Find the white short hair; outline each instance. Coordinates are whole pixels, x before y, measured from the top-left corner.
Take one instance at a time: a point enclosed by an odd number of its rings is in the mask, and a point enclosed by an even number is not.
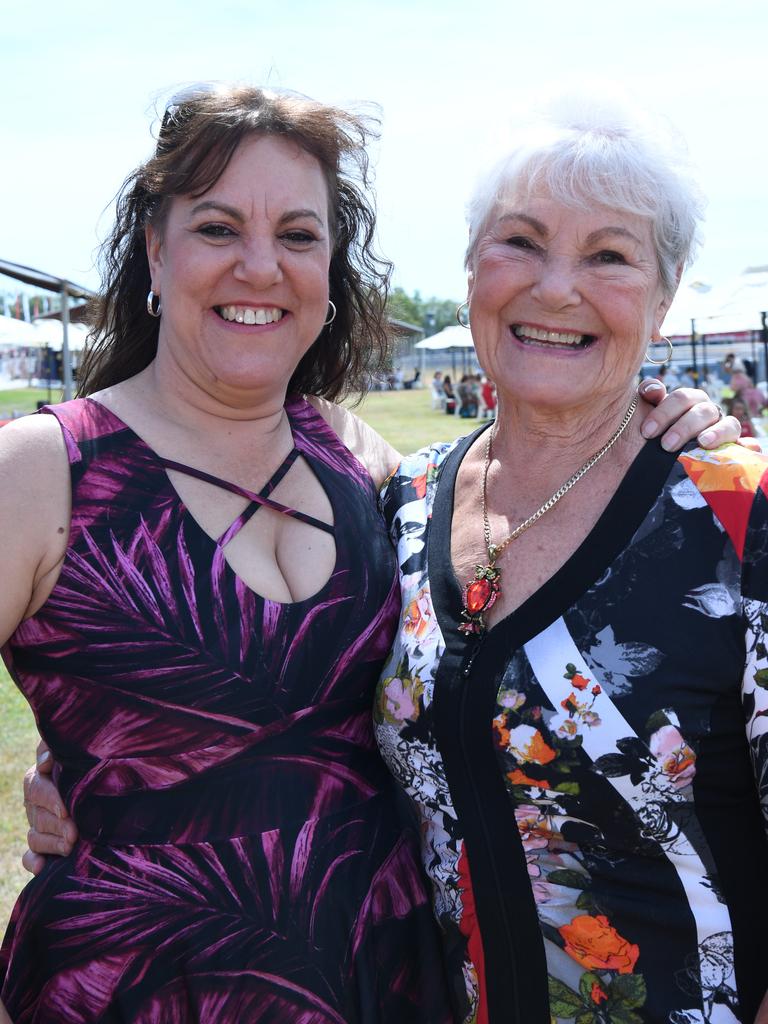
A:
[[[542,192],[569,206],[586,209],[597,205],[650,219],[662,287],[669,296],[674,294],[682,269],[693,260],[699,243],[699,227],[706,203],[693,175],[684,142],[669,124],[625,103],[608,105],[601,99],[582,98],[553,104],[546,115],[522,132],[513,148],[481,178],[466,209],[470,232],[465,264],[470,269],[478,242],[499,204],[507,199]]]

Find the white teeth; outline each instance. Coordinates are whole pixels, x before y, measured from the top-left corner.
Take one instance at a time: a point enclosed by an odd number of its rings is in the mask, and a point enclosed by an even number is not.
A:
[[[218,311],[223,320],[249,325],[263,325],[278,322],[283,317],[283,311],[276,307],[269,308],[261,307],[254,308],[231,305],[218,307]]]
[[[544,342],[567,345],[576,345],[582,343],[586,335],[571,332],[555,331],[541,329],[526,325],[513,325],[513,331],[516,336],[522,340],[527,340]]]

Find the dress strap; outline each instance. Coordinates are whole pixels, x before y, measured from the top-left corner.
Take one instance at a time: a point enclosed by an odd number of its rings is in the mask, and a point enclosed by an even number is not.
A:
[[[283,479],[300,454],[299,449],[294,447],[261,490],[257,493],[198,469],[164,458],[159,458],[164,468],[179,472],[219,487],[248,499],[249,503],[244,510],[227,529],[216,542],[219,547],[223,547],[233,539],[252,517],[259,507],[265,506],[277,512],[290,516],[328,533],[334,535],[333,526],[298,510],[282,505],[268,497]]]

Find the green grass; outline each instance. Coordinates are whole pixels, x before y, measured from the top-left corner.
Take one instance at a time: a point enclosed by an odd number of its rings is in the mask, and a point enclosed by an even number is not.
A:
[[[0,934],[2,934],[16,896],[29,877],[21,865],[20,858],[26,846],[26,819],[23,808],[22,781],[24,772],[34,761],[37,736],[33,717],[25,701],[0,664]],[[354,410],[404,454],[418,449],[431,441],[450,440],[473,429],[477,421],[464,420],[432,410],[429,390],[418,391],[380,392],[371,394]],[[47,400],[47,392],[34,389],[20,389],[16,391],[0,391],[0,415],[4,408],[31,411],[35,410],[37,400]]]
[[[371,392],[359,406],[354,407],[353,411],[373,427],[397,449],[404,454],[412,452],[431,442],[452,440],[475,429],[478,421],[461,419],[432,409],[429,389],[415,391]]]
[[[48,389],[32,388],[21,388],[9,390],[0,390],[0,420],[12,418],[15,414],[32,412],[36,410],[38,401],[49,402],[49,394]],[[62,396],[61,390],[53,388],[50,393],[50,401],[54,403],[60,401]]]
[[[29,876],[21,866],[21,856],[26,848],[27,825],[23,806],[22,779],[26,768],[34,762],[37,737],[34,719],[26,702],[10,679],[4,668],[0,666],[0,795],[0,933],[4,931],[15,898]]]

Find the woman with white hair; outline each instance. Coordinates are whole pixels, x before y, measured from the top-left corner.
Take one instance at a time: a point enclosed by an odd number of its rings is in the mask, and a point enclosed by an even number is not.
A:
[[[695,244],[701,201],[680,155],[664,137],[623,115],[599,112],[551,123],[513,150],[479,187],[469,207],[468,316],[480,364],[498,388],[498,420],[451,445],[437,445],[404,460],[384,491],[384,507],[401,565],[401,630],[379,686],[376,711],[379,747],[421,815],[424,862],[433,882],[458,1021],[489,1022],[753,1022],[766,987],[765,946],[756,940],[768,915],[766,812],[768,808],[768,546],[767,462],[736,445],[709,452],[690,446],[680,454],[648,440],[647,416],[636,396],[636,377],[650,343],[661,342],[661,325]]]

